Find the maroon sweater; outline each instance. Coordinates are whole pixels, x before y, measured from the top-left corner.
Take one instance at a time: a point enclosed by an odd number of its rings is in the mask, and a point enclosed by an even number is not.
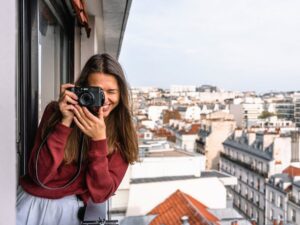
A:
[[[20,184],[25,191],[32,195],[52,199],[56,199],[71,195],[77,195],[83,200],[85,205],[90,197],[95,202],[103,202],[114,194],[123,178],[128,167],[128,163],[123,159],[118,149],[108,156],[108,148],[106,140],[90,141],[87,161],[82,164],[82,168],[79,176],[69,187],[58,190],[48,190],[41,187],[35,182],[36,178],[35,163],[36,154],[41,142],[41,130],[44,124],[49,118],[54,111],[53,104],[49,104],[46,108],[37,132],[35,143],[30,156],[28,168],[28,174],[20,178]],[[49,135],[47,140],[40,152],[38,163],[38,176],[40,181],[44,184],[50,187],[55,187],[62,186],[73,177],[77,169],[76,163],[65,165],[63,160],[64,156],[64,150],[68,137],[72,130],[72,128],[67,127],[60,123],[58,123],[51,134]]]

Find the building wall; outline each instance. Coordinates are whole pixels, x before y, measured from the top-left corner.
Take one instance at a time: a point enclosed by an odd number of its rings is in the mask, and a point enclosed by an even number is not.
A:
[[[211,123],[211,131],[210,135],[206,138],[205,151],[205,155],[207,160],[206,167],[208,169],[214,169],[218,170],[219,168],[219,159],[220,159],[219,155],[222,150],[223,150],[223,146],[222,144],[230,135],[233,131],[235,127],[235,122],[233,121],[216,121]]]
[[[209,208],[218,209],[222,208],[226,208],[226,189],[218,178],[199,178],[195,179],[184,180],[174,181],[156,182],[150,183],[132,184],[130,188],[129,195],[128,208],[125,216],[143,215],[147,214],[149,211],[163,201],[178,189],[185,193],[190,195],[205,205]]]
[[[116,193],[112,198],[111,210],[124,210],[128,207],[129,199],[130,188],[132,188],[130,181],[131,179],[142,178],[164,177],[173,176],[183,176],[192,175],[196,177],[200,177],[200,171],[203,171],[205,168],[205,157],[198,155],[200,156],[192,156],[170,157],[156,157],[142,158],[141,162],[130,166],[127,171],[124,178],[121,183]],[[165,185],[163,183],[159,182],[161,186]],[[225,179],[224,183],[229,179]]]
[[[18,50],[16,45],[17,41],[17,23],[16,19],[17,1],[13,0],[11,1],[6,1],[2,2],[2,11],[0,15],[0,27],[3,28],[3,33],[0,37],[1,49],[0,54],[1,76],[0,88],[1,92],[0,96],[1,106],[0,114],[1,118],[0,135],[1,144],[0,171],[1,186],[0,190],[0,224],[15,224],[15,213],[16,191],[16,114],[16,82],[15,82],[17,74],[17,58],[16,51]]]
[[[234,118],[237,124],[237,127],[243,127],[244,120],[243,115],[244,117],[244,113],[242,105],[238,104],[231,104],[229,107],[229,112],[234,115]]]
[[[279,191],[271,185],[266,185],[266,207],[265,212],[266,210],[265,216],[266,220],[266,224],[272,223],[274,219],[278,220],[283,219],[281,220],[286,221],[286,215],[287,205],[286,203],[287,199],[284,192]]]
[[[141,163],[137,163],[131,166],[131,179],[140,178],[158,177],[169,176],[178,176],[189,175],[200,176],[200,171],[205,170],[205,157],[198,155],[200,156],[186,157],[185,156],[179,157],[161,157],[143,158]]]

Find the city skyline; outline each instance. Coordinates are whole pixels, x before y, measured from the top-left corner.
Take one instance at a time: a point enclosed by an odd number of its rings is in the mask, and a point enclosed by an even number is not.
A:
[[[150,86],[168,88],[172,85],[194,85],[199,86],[207,84],[215,86],[228,91],[255,91],[259,93],[274,91],[298,91],[300,80],[300,67],[298,62],[300,58],[300,32],[298,28],[300,23],[300,2],[294,0],[288,1],[238,1],[234,0],[222,1],[218,0],[208,1],[152,1],[147,0],[143,1],[133,1],[124,37],[120,60],[130,84],[133,87]]]

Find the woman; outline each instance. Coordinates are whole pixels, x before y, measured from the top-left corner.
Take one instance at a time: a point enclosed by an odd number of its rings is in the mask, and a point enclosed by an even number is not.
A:
[[[61,86],[61,92],[59,101],[50,103],[46,108],[39,126],[29,161],[28,174],[21,178],[17,199],[17,224],[28,224],[33,225],[40,224],[63,225],[80,223],[77,217],[78,209],[90,199],[97,203],[104,202],[116,191],[124,176],[128,166],[138,159],[138,147],[136,135],[132,122],[129,107],[129,95],[127,85],[123,71],[119,63],[107,54],[93,55],[87,62],[75,84],[65,84]],[[79,105],[77,95],[68,89],[75,86],[94,86],[102,88],[105,95],[104,104],[96,113],[92,113],[86,108]],[[75,176],[79,163],[78,156],[80,151],[82,151],[83,159],[78,177],[71,184],[65,185]],[[81,150],[80,135],[83,134],[83,146]],[[41,144],[44,139],[45,143]]]

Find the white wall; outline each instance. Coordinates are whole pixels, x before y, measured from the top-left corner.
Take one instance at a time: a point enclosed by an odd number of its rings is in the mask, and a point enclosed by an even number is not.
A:
[[[129,195],[129,199],[127,211],[125,216],[143,215],[147,214],[149,211],[165,200],[178,189],[183,192],[190,195],[205,205],[209,208],[219,209],[226,207],[226,189],[218,178],[198,178],[194,179],[173,181],[158,182],[137,184],[132,184],[130,188]]]
[[[98,46],[95,46],[95,38],[97,38],[96,36],[94,27],[95,23],[95,17],[91,16],[89,16],[89,24],[92,29],[91,30],[90,37],[88,38],[84,29],[83,27],[81,31],[82,32],[81,39],[81,69],[82,69],[88,59],[98,51],[96,48]]]
[[[158,177],[169,176],[176,176],[189,175],[200,176],[200,171],[205,170],[205,157],[201,156],[196,156],[198,157],[192,156],[194,157],[162,157],[144,158],[141,163],[137,163],[131,166],[131,179],[140,178]]]
[[[17,39],[17,12],[17,5],[16,0],[6,1],[2,2],[2,11],[0,15],[0,27],[4,30],[0,36],[1,49],[0,54],[1,77],[0,88],[1,92],[0,97],[0,115],[1,119],[0,134],[1,151],[0,164],[0,177],[1,181],[0,196],[0,224],[8,224],[12,225],[15,224],[15,212],[16,190],[16,121],[16,79],[17,67],[16,69],[17,51],[16,47]]]
[[[163,109],[164,110],[166,110],[169,108],[166,106],[156,106],[152,105],[154,106],[149,106],[148,109],[148,118],[153,121],[155,121],[159,120],[162,114]]]

